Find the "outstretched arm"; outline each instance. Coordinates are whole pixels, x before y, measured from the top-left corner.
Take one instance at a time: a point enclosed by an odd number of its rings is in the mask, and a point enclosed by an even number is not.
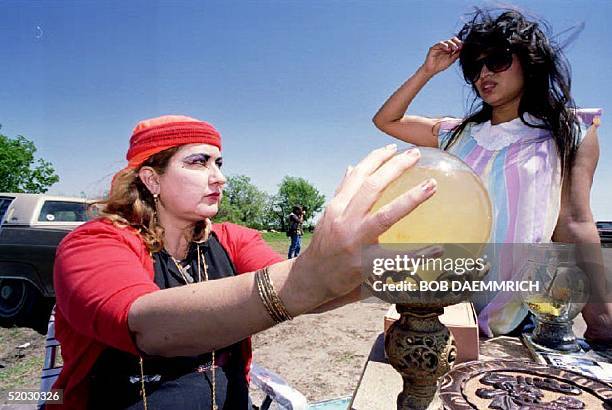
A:
[[[587,273],[592,282],[590,288],[598,294],[592,295],[593,303],[586,304],[582,313],[588,327],[585,337],[597,340],[612,341],[612,315],[611,290],[606,282],[603,260],[600,247],[600,240],[590,207],[590,192],[594,174],[599,157],[599,147],[596,126],[591,126],[579,148],[569,178],[565,178],[562,190],[562,199],[560,215],[553,237],[553,241],[580,244],[585,244],[581,249],[578,262]]]
[[[405,116],[406,111],[413,100],[427,82],[436,74],[446,69],[458,59],[462,44],[458,38],[454,37],[448,40],[439,42],[430,48],[424,63],[383,105],[373,118],[374,125],[382,131],[403,141],[419,146],[438,147],[438,141],[439,121],[432,118],[410,115]]]
[[[369,211],[386,186],[413,165],[419,158],[418,150],[396,155],[396,147],[391,146],[374,151],[347,174],[337,192],[317,225],[310,246],[297,258],[278,263],[269,267],[270,276],[279,296],[292,316],[296,316],[343,296],[355,289],[362,281],[362,248],[377,243],[378,236],[435,192],[436,181],[427,180],[372,215]],[[142,296],[133,303],[129,311],[129,326],[139,348],[146,353],[165,356],[195,355],[228,345],[267,328],[274,324],[261,302],[252,272],[238,276],[157,291]]]

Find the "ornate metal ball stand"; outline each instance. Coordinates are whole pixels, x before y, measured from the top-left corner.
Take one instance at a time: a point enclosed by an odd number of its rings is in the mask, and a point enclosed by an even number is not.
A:
[[[389,363],[403,378],[403,389],[397,399],[397,410],[436,410],[442,407],[437,391],[439,383],[444,375],[449,372],[457,357],[457,350],[454,339],[448,328],[438,318],[444,313],[444,307],[467,301],[472,292],[462,290],[452,291],[451,282],[471,282],[481,280],[486,276],[489,268],[488,263],[483,270],[475,269],[458,274],[452,271],[439,271],[435,277],[430,271],[425,278],[419,273],[410,274],[410,280],[419,291],[412,291],[392,296],[379,293],[373,293],[378,297],[396,304],[396,309],[400,316],[389,328],[385,336],[385,350]],[[455,258],[473,257],[482,253],[482,248],[480,244],[466,245],[453,245],[445,244],[444,255]],[[440,288],[436,291],[420,291],[422,281],[439,283]],[[395,282],[406,277],[397,277],[391,272],[389,277]]]
[[[537,344],[558,352],[564,352],[569,353],[574,352],[578,352],[582,350],[577,341],[572,329],[573,324],[572,320],[562,323],[546,322],[542,320],[536,320],[536,326],[532,334],[528,336],[531,341]]]
[[[385,340],[385,349],[390,363],[401,375],[403,379],[403,391],[397,396],[397,410],[415,410],[436,409],[442,407],[437,394],[438,381],[450,370],[456,358],[456,346],[452,335],[446,326],[440,322],[439,317],[444,311],[444,303],[439,305],[421,306],[406,304],[399,304],[395,307],[400,315],[400,319],[393,323],[387,333]]]

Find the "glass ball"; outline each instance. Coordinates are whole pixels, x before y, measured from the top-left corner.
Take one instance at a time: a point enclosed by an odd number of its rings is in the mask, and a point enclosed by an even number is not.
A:
[[[432,197],[395,224],[378,238],[381,244],[441,244],[476,243],[485,244],[489,239],[492,223],[492,205],[487,191],[480,179],[467,164],[457,157],[439,149],[420,147],[421,157],[417,163],[387,187],[372,209],[373,212],[432,176],[437,182],[437,191]]]
[[[437,185],[436,193],[409,214],[396,223],[378,238],[381,246],[387,250],[409,252],[425,248],[431,244],[441,245],[443,249],[440,259],[457,261],[471,259],[475,260],[481,256],[489,239],[492,225],[492,205],[487,191],[480,179],[467,164],[455,156],[441,150],[432,148],[420,147],[421,156],[418,162],[387,187],[373,207],[374,212],[429,178],[435,178]],[[443,283],[456,279],[467,281],[480,279],[480,272],[472,271],[457,276],[447,269],[447,265],[433,263],[426,266],[422,265],[411,274],[399,273],[386,275],[385,279],[388,284],[403,282],[417,284],[422,281]],[[448,303],[459,301],[465,296],[447,293],[426,292],[422,293],[406,292],[405,298],[422,303],[435,299],[441,303],[444,298]]]

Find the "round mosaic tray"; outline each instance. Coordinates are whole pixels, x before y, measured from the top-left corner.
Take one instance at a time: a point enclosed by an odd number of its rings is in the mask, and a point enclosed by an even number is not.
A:
[[[517,361],[500,360],[498,361],[474,361],[458,365],[444,376],[440,386],[440,397],[445,409],[459,410],[470,409],[527,410],[598,409],[612,409],[612,385],[560,368]]]

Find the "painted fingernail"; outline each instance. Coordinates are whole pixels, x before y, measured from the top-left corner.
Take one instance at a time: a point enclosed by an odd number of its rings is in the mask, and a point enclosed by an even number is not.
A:
[[[420,156],[420,152],[417,148],[413,148],[406,151],[405,154],[411,157],[418,157]]]
[[[390,150],[396,150],[397,148],[397,144],[393,143],[394,144],[390,144],[385,147],[385,149]]]
[[[437,187],[437,182],[435,179],[431,178],[427,180],[421,185],[422,192],[429,193],[434,191]]]

